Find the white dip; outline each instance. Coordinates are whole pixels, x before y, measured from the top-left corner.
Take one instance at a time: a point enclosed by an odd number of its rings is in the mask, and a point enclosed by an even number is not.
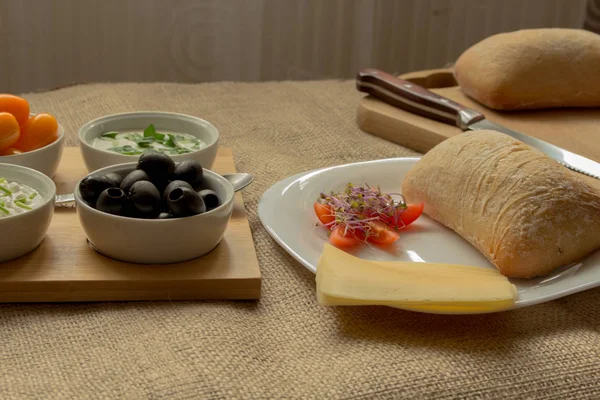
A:
[[[139,155],[148,150],[154,150],[169,155],[175,155],[189,153],[200,149],[206,147],[206,143],[194,136],[189,134],[163,131],[157,132],[152,124],[142,132],[138,131],[106,132],[95,138],[91,144],[95,148],[125,155]]]
[[[0,218],[2,218],[26,212],[38,207],[44,203],[41,195],[34,189],[24,184],[20,184],[16,182],[9,182],[4,178],[0,178]]]

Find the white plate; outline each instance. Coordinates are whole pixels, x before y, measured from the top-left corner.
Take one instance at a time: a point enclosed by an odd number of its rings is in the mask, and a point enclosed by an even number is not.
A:
[[[258,212],[260,220],[269,233],[283,248],[308,269],[314,273],[324,244],[327,240],[326,230],[316,226],[317,220],[313,210],[313,204],[321,192],[338,191],[343,189],[348,182],[360,185],[367,183],[372,186],[379,185],[384,192],[399,192],[405,175],[419,158],[395,158],[342,165],[295,175],[279,182],[266,191],[260,200]],[[494,268],[487,259],[459,235],[423,215],[414,223],[400,232],[400,238],[390,251],[363,245],[353,253],[363,259],[450,263],[477,266],[484,268]],[[510,279],[518,287],[518,299],[513,308],[531,306],[595,287],[600,286],[600,251],[591,255],[580,263],[560,269],[551,275],[536,279]]]

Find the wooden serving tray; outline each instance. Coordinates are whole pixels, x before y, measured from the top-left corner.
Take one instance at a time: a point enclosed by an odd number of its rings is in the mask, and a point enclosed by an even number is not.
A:
[[[500,112],[491,110],[465,96],[457,85],[450,68],[409,73],[400,77],[466,106],[482,112],[489,120],[531,136],[539,138],[568,150],[600,162],[600,108],[588,109],[556,109]],[[358,126],[364,131],[420,152],[425,153],[444,140],[462,132],[459,128],[422,117],[392,106],[370,96],[366,96],[360,100],[357,115]]]
[[[241,193],[237,192],[235,199],[233,215],[223,239],[217,248],[205,256],[182,263],[166,265],[145,265],[124,263],[102,256],[89,247],[74,208],[63,208],[57,207],[45,240],[35,251],[18,259],[0,264],[0,302],[61,302],[86,301],[161,300],[239,299],[258,299],[261,292],[261,276]],[[57,193],[70,193],[78,181],[87,174],[78,148],[65,148],[56,178]],[[222,174],[235,172],[231,149],[220,148],[213,169]]]

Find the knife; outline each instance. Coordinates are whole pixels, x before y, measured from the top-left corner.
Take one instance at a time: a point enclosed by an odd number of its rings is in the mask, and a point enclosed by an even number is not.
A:
[[[356,85],[358,90],[369,94],[389,104],[421,116],[456,126],[462,130],[493,130],[501,132],[529,145],[536,148],[571,170],[596,178],[600,180],[600,163],[594,161],[544,141],[507,128],[486,119],[483,114],[430,91],[420,86],[387,73],[376,69],[364,69],[357,74]]]

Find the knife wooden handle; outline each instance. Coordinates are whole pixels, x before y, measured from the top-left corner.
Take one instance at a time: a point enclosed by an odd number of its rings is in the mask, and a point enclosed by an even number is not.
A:
[[[425,117],[456,126],[465,131],[469,124],[479,121],[485,118],[483,114],[432,92],[411,82],[403,80],[385,72],[375,69],[364,69],[357,74],[356,85],[358,90],[369,94],[391,105]]]

